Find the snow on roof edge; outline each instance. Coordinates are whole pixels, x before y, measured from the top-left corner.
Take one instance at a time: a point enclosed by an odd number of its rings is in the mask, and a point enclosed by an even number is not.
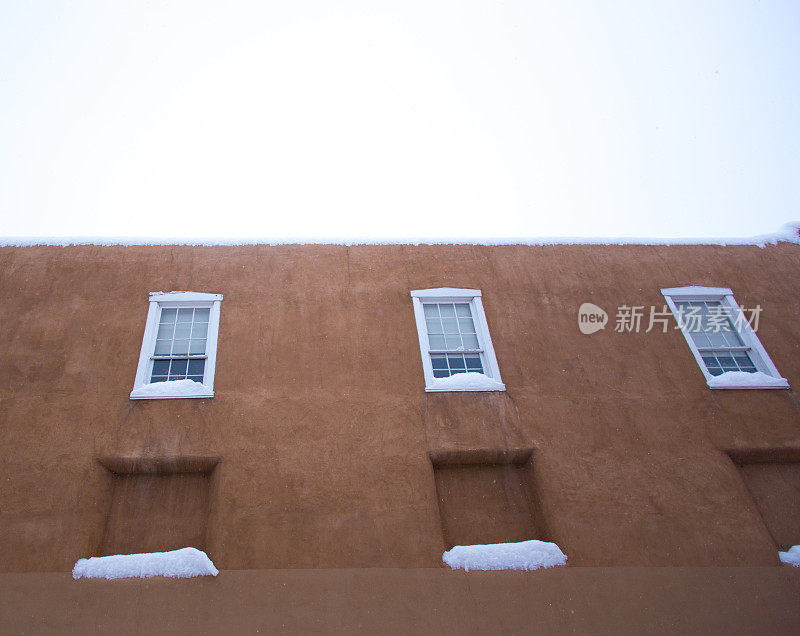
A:
[[[749,245],[763,247],[781,242],[800,244],[800,221],[783,225],[777,232],[749,237],[701,238],[606,237],[574,237],[466,238],[460,237],[438,238],[412,237],[376,239],[356,238],[291,237],[283,238],[259,237],[255,238],[165,237],[89,237],[84,236],[66,237],[0,237],[0,247],[67,246],[89,245],[94,246],[229,246],[252,245],[339,245],[346,246],[369,245],[522,245],[536,246],[557,245],[643,245],[647,246],[696,245],[728,246]]]

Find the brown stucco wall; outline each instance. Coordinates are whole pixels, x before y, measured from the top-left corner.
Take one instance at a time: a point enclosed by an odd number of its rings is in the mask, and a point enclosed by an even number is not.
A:
[[[77,558],[99,553],[112,504],[115,477],[100,458],[220,458],[210,478],[204,547],[220,569],[439,566],[444,543],[430,452],[533,449],[530,466],[539,530],[568,553],[570,565],[778,565],[776,547],[729,452],[796,453],[800,446],[800,409],[795,391],[710,391],[680,333],[614,333],[613,322],[617,305],[663,305],[659,288],[692,284],[731,287],[739,304],[763,307],[759,336],[780,372],[795,386],[799,384],[800,246],[784,244],[766,247],[634,246],[403,246],[55,247],[0,248],[0,570],[69,570]],[[190,290],[223,294],[214,399],[130,401],[150,291]],[[426,394],[409,290],[444,286],[479,288],[507,393]],[[610,328],[587,337],[577,330],[577,308],[593,301],[611,314]]]

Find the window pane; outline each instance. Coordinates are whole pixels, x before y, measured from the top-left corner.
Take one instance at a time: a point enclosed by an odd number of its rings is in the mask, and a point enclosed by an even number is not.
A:
[[[462,333],[475,333],[475,329],[474,324],[471,318],[459,318],[459,323],[460,329]]]
[[[201,359],[188,360],[188,375],[203,375],[204,373],[205,360]]]
[[[194,310],[193,308],[180,308],[178,311],[177,322],[191,322]]]
[[[737,366],[733,358],[730,354],[722,353],[717,353],[717,358],[718,358],[723,369],[728,370],[736,370]]]
[[[446,349],[445,337],[441,335],[429,335],[429,339],[430,349],[435,350],[441,350]]]
[[[431,319],[426,320],[427,329],[429,334],[439,334],[443,333],[442,326],[441,322],[439,318]]]
[[[728,346],[742,346],[743,342],[735,332],[729,331],[724,334],[725,339]]]
[[[173,342],[172,353],[174,355],[184,355],[188,354],[189,344],[189,340],[176,340]]]
[[[450,373],[449,370],[445,369],[434,369],[433,372],[433,376],[436,378],[450,377]]]
[[[171,351],[171,340],[157,340],[154,352],[155,355],[169,355]]]
[[[446,304],[439,304],[439,308],[442,318],[455,318],[455,312],[454,305],[450,303]]]
[[[460,373],[466,373],[466,369],[464,368],[455,368],[450,372],[454,375]]]
[[[707,337],[711,347],[724,347],[728,346],[725,337],[724,333],[708,333]]]
[[[200,355],[205,354],[206,339],[192,339],[191,342],[189,353],[193,355]]]
[[[187,377],[187,379],[195,381],[201,383],[203,382],[203,376],[191,376],[191,375]]]
[[[446,356],[442,354],[431,354],[431,360],[433,369],[447,369],[448,367],[447,363]]]
[[[706,334],[700,333],[691,332],[690,334],[697,347],[710,347],[710,342],[708,337]]]
[[[449,350],[457,350],[463,347],[461,337],[457,335],[445,335],[446,341],[446,348]]]
[[[423,307],[426,318],[438,318],[439,314],[438,305],[436,304],[431,303],[427,304],[424,304]]]
[[[173,323],[175,322],[177,310],[174,308],[164,308],[161,312],[160,323]]]
[[[709,367],[708,370],[710,374],[714,376],[718,376],[722,374],[722,369],[718,367]]]
[[[174,327],[174,323],[163,323],[159,325],[157,336],[158,339],[170,339],[173,337]]]
[[[152,370],[152,375],[168,375],[169,371],[170,361],[168,360],[154,360]]]
[[[471,314],[469,304],[465,303],[456,303],[455,306],[457,316],[462,317],[471,318]]]
[[[483,372],[480,356],[476,355],[465,355],[466,366],[469,371],[478,372]]]
[[[462,337],[464,349],[479,349],[477,336],[473,334],[464,334]]]
[[[174,336],[175,339],[188,339],[190,335],[191,327],[191,323],[184,323],[178,322],[175,327],[175,331]]]
[[[151,379],[151,383],[154,383],[167,381],[168,377],[166,376],[152,376]]]
[[[451,370],[460,369],[466,370],[466,367],[463,355],[448,355],[448,360]]]
[[[210,309],[208,308],[196,308],[194,312],[194,322],[209,322]]]
[[[443,318],[442,321],[444,333],[449,334],[459,334],[458,321],[454,318]]]
[[[184,376],[186,375],[188,359],[176,359],[171,361],[170,375],[179,375]]]
[[[195,322],[192,327],[192,338],[206,338],[207,335],[208,325],[207,323],[199,323]]]

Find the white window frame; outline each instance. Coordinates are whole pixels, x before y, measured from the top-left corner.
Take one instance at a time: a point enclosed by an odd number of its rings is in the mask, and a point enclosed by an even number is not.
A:
[[[498,390],[505,390],[505,386],[502,382],[482,303],[480,290],[472,289],[446,288],[437,288],[433,289],[415,290],[410,292],[412,298],[426,386],[426,392],[458,391],[480,391],[486,389],[454,388],[442,388],[435,385],[431,360],[427,327],[423,307],[423,302],[468,303],[471,310],[479,345],[482,351],[482,358],[484,375],[498,383]]]
[[[780,374],[749,323],[744,317],[731,289],[693,286],[661,289],[660,290],[677,321],[679,312],[675,302],[694,301],[719,301],[727,311],[733,325],[746,347],[749,347],[752,361],[757,370],[782,382],[768,385],[736,385],[714,386],[709,383],[709,388],[726,389],[780,389],[789,388],[789,384]],[[715,377],[708,370],[700,352],[689,332],[684,321],[680,326],[683,335],[708,383]]]
[[[131,399],[167,399],[190,398],[209,398],[215,396],[213,391],[221,304],[223,298],[222,294],[213,294],[182,291],[172,292],[151,292],[149,296],[149,306],[147,320]],[[161,311],[165,308],[184,308],[187,307],[210,308],[206,347],[206,361],[203,380],[203,390],[191,395],[180,394],[168,395],[135,395],[137,390],[151,385],[150,379],[156,338]]]

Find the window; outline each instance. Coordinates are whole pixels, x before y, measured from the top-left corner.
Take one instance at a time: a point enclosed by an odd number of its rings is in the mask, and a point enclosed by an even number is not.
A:
[[[190,292],[150,293],[150,304],[134,388],[130,397],[134,399],[202,397],[213,397],[213,388],[220,309],[222,295]],[[191,380],[199,384],[193,385],[185,382],[177,386],[170,383],[177,380]]]
[[[482,304],[480,290],[444,288],[425,290],[416,290],[411,292],[414,308],[427,391],[482,390],[504,390],[490,337]],[[466,372],[483,374],[486,378],[461,384],[444,379]]]
[[[711,388],[788,388],[788,382],[781,377],[734,298],[731,290],[726,288],[685,287],[661,290],[680,328]],[[728,372],[737,372],[735,376],[719,377]],[[751,379],[741,374],[751,374]],[[729,382],[728,377],[735,378]]]

